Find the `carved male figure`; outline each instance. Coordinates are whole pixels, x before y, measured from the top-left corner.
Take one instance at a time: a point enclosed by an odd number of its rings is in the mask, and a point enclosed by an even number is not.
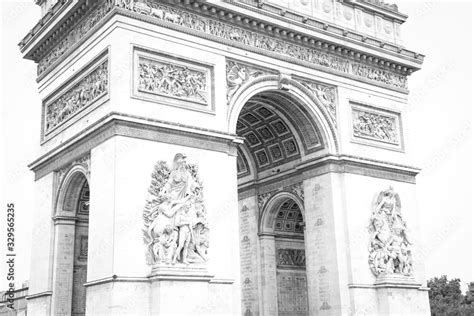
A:
[[[191,227],[193,219],[192,215],[190,211],[190,205],[186,204],[185,206],[181,208],[179,213],[177,214],[175,223],[178,230],[178,245],[172,261],[173,264],[176,263],[178,257],[181,256],[182,251],[182,263],[189,264],[188,257],[188,251],[189,245],[193,239],[193,232]]]

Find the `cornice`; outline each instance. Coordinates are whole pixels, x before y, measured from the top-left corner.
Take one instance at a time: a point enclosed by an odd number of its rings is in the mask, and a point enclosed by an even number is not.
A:
[[[193,11],[197,14],[222,21],[256,32],[266,34],[280,40],[284,40],[349,58],[398,73],[408,75],[421,68],[424,56],[395,45],[371,38],[359,33],[352,31],[311,18],[303,17],[298,21],[276,14],[272,14],[250,6],[234,2],[230,5],[224,2],[216,4],[211,4],[200,1],[178,0],[169,0],[175,5],[172,7]],[[50,51],[66,37],[85,15],[101,4],[105,6],[107,11],[119,11],[116,6],[107,1],[91,4],[83,3],[79,0],[69,13],[41,38],[46,26],[44,22],[45,17],[38,23],[44,27],[36,26],[20,43],[21,50],[25,53],[25,58],[34,60],[38,62]],[[281,24],[268,23],[265,18],[270,16]],[[245,14],[229,7],[245,8]],[[360,49],[354,49],[345,43],[357,44]],[[335,41],[331,42],[322,38],[328,36],[333,37]],[[293,25],[308,31],[295,31]],[[76,43],[86,37],[79,34]],[[376,51],[372,53],[365,52],[366,48]],[[55,18],[49,18],[48,25],[52,23]],[[254,10],[253,16],[251,16],[249,9]],[[69,52],[59,52],[60,56]],[[344,41],[342,45],[335,42]],[[164,0],[156,3],[166,3]],[[381,58],[379,53],[385,54]]]
[[[214,150],[231,154],[229,148],[243,143],[242,139],[236,135],[214,130],[189,126],[182,124],[169,122],[131,115],[123,113],[111,112],[98,121],[47,152],[28,165],[28,167],[36,173],[36,180],[50,172],[57,169],[57,167],[51,167],[52,164],[60,165],[64,165],[69,163],[89,152],[95,146],[114,136],[129,136],[156,141],[180,143],[185,146]],[[160,135],[174,135],[171,139],[167,136],[162,138]],[[149,131],[148,135],[142,131]]]
[[[385,161],[381,161],[373,159],[342,154],[342,155],[329,154],[324,156],[301,162],[291,169],[281,173],[262,178],[255,179],[239,184],[238,189],[240,194],[263,186],[268,185],[292,178],[300,178],[301,180],[318,176],[328,173],[346,173],[386,179],[409,183],[416,183],[416,176],[421,170],[415,167]]]
[[[71,4],[78,1],[70,0],[60,0],[53,5],[39,20],[35,25],[23,38],[18,44],[22,53],[29,47],[31,51],[30,45],[44,33],[53,23],[57,21],[60,15],[72,7]],[[44,40],[45,44],[56,36],[63,34],[51,34],[51,36],[43,36],[48,38]],[[63,27],[56,25],[54,27],[59,30],[64,29],[64,25]],[[28,55],[24,55],[26,59],[34,59]],[[72,17],[77,19],[77,15]],[[78,9],[84,9],[82,6]],[[65,25],[70,24],[71,21]],[[42,3],[36,3],[39,5]],[[87,4],[83,4],[84,6]]]
[[[223,0],[223,4],[215,4],[223,8],[226,4],[253,12],[264,17],[270,17],[292,25],[303,27],[308,30],[315,31],[325,35],[329,35],[338,39],[342,39],[346,42],[356,43],[367,48],[378,50],[379,52],[406,59],[411,62],[421,65],[424,59],[425,55],[408,50],[401,46],[381,40],[363,33],[348,29],[339,25],[313,17],[306,16],[300,13],[291,11],[291,14],[287,14],[289,10],[265,3],[258,5],[249,5],[247,1],[245,4],[237,1],[229,0]],[[266,30],[270,24],[267,20],[259,19],[256,24],[251,21],[248,24],[254,24],[260,28]],[[298,34],[294,33],[294,37],[287,33],[291,39],[298,38]],[[228,15],[217,12],[219,16],[228,16]],[[242,12],[238,12],[232,11],[237,15],[242,15]],[[309,39],[309,44],[315,44]],[[226,8],[232,10],[228,5]],[[266,10],[265,7],[272,8]],[[280,33],[276,35],[285,35]],[[261,23],[265,24],[262,27]]]

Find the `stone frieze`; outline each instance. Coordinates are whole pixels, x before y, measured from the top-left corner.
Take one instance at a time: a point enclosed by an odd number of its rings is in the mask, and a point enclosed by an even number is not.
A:
[[[274,55],[301,61],[317,67],[356,77],[365,79],[397,88],[407,89],[407,77],[403,75],[377,67],[368,65],[327,52],[245,29],[231,24],[200,16],[181,9],[166,6],[153,1],[136,2],[131,0],[116,0],[114,1],[106,1],[102,4],[77,26],[72,30],[68,36],[53,48],[49,54],[41,59],[38,65],[38,75],[43,72],[69,48],[76,43],[106,15],[114,6],[119,7],[160,20],[166,23],[177,25],[207,35],[211,35],[228,41],[232,43],[263,50]]]
[[[46,134],[57,127],[61,125],[73,116],[90,105],[95,101],[108,92],[109,85],[108,76],[108,61],[104,60],[101,64],[64,93],[53,101],[45,106],[45,112],[44,133]]]
[[[209,101],[208,73],[182,65],[172,63],[148,58],[140,57],[138,64],[138,91],[160,95],[174,97],[188,101],[199,103],[207,105]]]
[[[400,141],[398,116],[390,115],[385,115],[380,113],[367,110],[363,110],[358,108],[352,108],[352,120],[353,136],[356,138],[361,138],[376,141],[387,143],[395,145],[399,145]]]
[[[68,49],[78,42],[94,27],[98,24],[113,7],[112,1],[107,0],[94,9],[88,16],[77,24],[67,35],[67,36],[54,46],[44,57],[39,60],[37,67],[37,76],[41,75],[46,70],[57,60],[66,53]]]

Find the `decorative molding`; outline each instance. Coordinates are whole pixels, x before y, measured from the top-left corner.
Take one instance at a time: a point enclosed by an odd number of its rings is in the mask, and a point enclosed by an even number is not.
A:
[[[77,81],[77,79],[80,75],[75,75],[71,81],[76,81],[73,86],[71,86],[64,92],[54,92],[54,97],[44,102],[44,111],[43,134],[45,136],[65,123],[75,115],[87,108],[109,92],[109,72],[108,59],[105,59],[96,67],[87,74]]]
[[[305,268],[306,262],[305,253],[305,249],[288,249],[279,248],[277,251],[277,268]]]
[[[370,234],[369,245],[369,265],[372,272],[375,276],[383,278],[392,278],[391,275],[398,277],[400,275],[408,277],[412,276],[413,272],[413,268],[411,248],[411,243],[408,239],[406,230],[407,226],[402,217],[401,210],[401,204],[399,196],[391,186],[389,189],[378,193],[372,204],[372,213],[368,230]]]
[[[168,55],[143,48],[134,48],[134,96],[138,98],[148,100],[154,102],[163,102],[167,105],[184,107],[200,111],[213,113],[215,111],[214,106],[213,86],[214,76],[213,66],[183,58]]]
[[[304,201],[304,198],[303,183],[301,182],[293,184],[283,187],[279,189],[268,192],[262,194],[258,194],[257,199],[258,209],[260,214],[262,212],[265,205],[269,199],[277,193],[286,191],[287,192],[293,193],[295,195],[303,201]]]
[[[111,0],[105,0],[99,5],[92,9],[86,17],[73,27],[72,27],[64,38],[54,45],[52,49],[47,49],[48,53],[41,58],[38,62],[37,71],[37,75],[39,76],[44,72],[73,46],[78,42],[106,16],[111,11],[114,6]]]
[[[312,81],[304,80],[298,80],[301,84],[307,88],[313,95],[324,107],[333,124],[337,129],[337,117],[336,94],[336,88]]]
[[[337,36],[343,36],[355,43],[361,43],[372,46],[377,49],[397,56],[401,56],[411,58],[421,64],[424,56],[420,54],[408,50],[396,44],[391,44],[381,40],[366,36],[359,32],[348,30],[339,26],[333,25],[329,26],[323,21],[303,15],[286,12],[286,9],[271,5],[270,3],[258,3],[249,2],[241,3],[233,1],[225,1],[236,7],[242,7],[246,9],[262,15],[265,21],[267,16],[283,21],[303,25],[307,28],[315,30],[323,30]],[[43,56],[45,51],[49,50],[51,44],[62,40],[75,25],[76,21],[80,21],[85,15],[89,14],[93,6],[87,6],[85,3],[78,7],[69,15],[69,19],[58,24],[51,35],[45,37],[37,48],[28,53],[27,58],[37,60]],[[26,49],[32,41],[33,38],[38,38],[42,31],[53,22],[52,17],[56,17],[66,6],[59,0],[54,7],[44,15],[36,25],[22,40],[19,44],[22,51]],[[204,4],[189,3],[185,2],[182,6],[187,6],[191,9],[200,10],[204,12],[209,11],[214,14],[219,10],[220,15],[235,23],[243,22],[252,24],[257,21],[247,20],[243,16],[230,13],[226,8],[219,9],[215,7]],[[279,35],[300,40],[306,41],[306,37],[279,28],[274,25],[269,25],[260,22],[261,27],[267,31],[272,31]],[[375,6],[368,6],[360,2],[355,2],[350,4],[363,7],[359,9],[355,9],[356,20],[360,28],[361,24],[361,17],[362,11],[368,10],[373,13]],[[106,0],[106,4],[121,6],[126,6],[131,10],[131,6],[124,1]],[[390,27],[389,34],[391,34],[391,21],[393,18],[402,20],[406,19],[406,15],[393,16],[393,10],[389,15],[389,21],[385,23]],[[399,29],[400,27],[399,23],[394,22],[396,36],[398,39],[400,33]],[[384,11],[374,10],[378,13],[384,15]],[[387,31],[386,26],[383,30]]]
[[[150,195],[143,212],[144,227],[143,232],[143,239],[146,246],[147,263],[152,266],[154,272],[167,271],[186,271],[188,265],[195,266],[206,262],[208,258],[207,252],[209,245],[209,229],[206,211],[203,198],[203,184],[199,178],[197,165],[187,164],[185,154],[178,153],[174,156],[172,169],[165,161],[158,161],[155,165],[150,186],[148,191]]]
[[[48,296],[52,296],[52,291],[45,291],[43,292],[37,293],[26,296],[26,300],[30,300],[39,298]]]
[[[123,0],[118,0],[113,3],[107,1],[101,4],[64,39],[55,46],[48,55],[42,58],[39,63],[39,73],[43,72],[72,46],[81,39],[115,6],[119,8],[150,17],[150,20],[159,21],[165,25],[173,25],[192,30],[194,35],[207,37],[211,35],[224,40],[226,44],[238,46],[242,45],[248,48],[267,51],[273,56],[291,60],[298,60],[319,69],[332,71],[355,78],[363,78],[369,81],[404,90],[407,89],[406,74],[413,71],[405,66],[400,65],[345,48],[311,38],[306,35],[298,34],[269,25],[262,24],[239,16],[242,20],[242,24],[251,27],[254,23],[262,25],[261,31],[279,35],[287,40],[280,39],[270,35],[255,32],[234,25],[234,21],[227,23],[203,17],[176,7],[171,8],[153,1],[148,1],[131,4]],[[209,9],[206,4],[198,5],[194,7],[204,11]],[[338,57],[342,54],[347,57]],[[366,62],[374,65],[365,65]]]
[[[269,71],[260,67],[242,63],[234,60],[226,59],[226,68],[227,90],[227,103],[229,104],[231,99],[237,91],[241,87],[246,83],[258,77],[270,74],[275,74],[276,72]]]
[[[106,140],[118,135],[138,138],[172,144],[180,144],[184,146],[220,152],[232,156],[236,156],[237,146],[243,142],[235,135],[215,130],[176,123],[118,112],[111,112],[92,124],[79,132],[78,132],[37,159],[27,166],[35,172],[35,179],[37,180],[43,177],[69,163],[74,157],[81,156]]]
[[[406,76],[397,74],[391,71],[367,65],[323,51],[296,44],[292,42],[279,39],[260,33],[255,32],[230,24],[212,19],[206,18],[200,16],[183,10],[179,8],[172,8],[152,1],[148,1],[140,3],[139,8],[130,6],[123,0],[118,0],[120,6],[126,9],[158,19],[162,20],[163,22],[175,24],[192,30],[205,33],[236,43],[271,52],[275,54],[306,62],[319,67],[330,69],[334,71],[364,78],[398,88],[407,89]],[[335,45],[324,44],[318,41],[322,48],[336,49]],[[158,15],[152,12],[160,12]],[[167,15],[174,18],[166,18]],[[379,58],[376,63],[379,64]]]
[[[364,106],[359,104],[353,104],[352,108],[352,134],[353,140],[365,142],[367,144],[377,145],[389,148],[403,150],[402,133],[401,126],[400,113],[368,106]]]

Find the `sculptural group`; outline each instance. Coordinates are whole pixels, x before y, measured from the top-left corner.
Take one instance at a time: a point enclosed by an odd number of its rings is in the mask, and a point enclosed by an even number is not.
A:
[[[383,275],[396,274],[408,276],[412,275],[412,256],[410,246],[411,244],[408,239],[406,233],[406,224],[401,215],[401,204],[399,196],[392,188],[379,193],[373,205],[372,214],[369,227],[370,236],[369,245],[369,265],[375,276]]]
[[[199,179],[196,165],[191,165],[186,162],[186,155],[179,153],[174,157],[172,170],[168,167],[165,161],[160,161],[155,165],[155,169],[152,175],[152,181],[149,191],[151,197],[147,202],[143,215],[145,226],[143,230],[147,253],[147,262],[151,265],[188,264],[205,262],[207,258],[207,250],[209,246],[209,232],[206,212],[203,201],[202,190],[202,184]]]

